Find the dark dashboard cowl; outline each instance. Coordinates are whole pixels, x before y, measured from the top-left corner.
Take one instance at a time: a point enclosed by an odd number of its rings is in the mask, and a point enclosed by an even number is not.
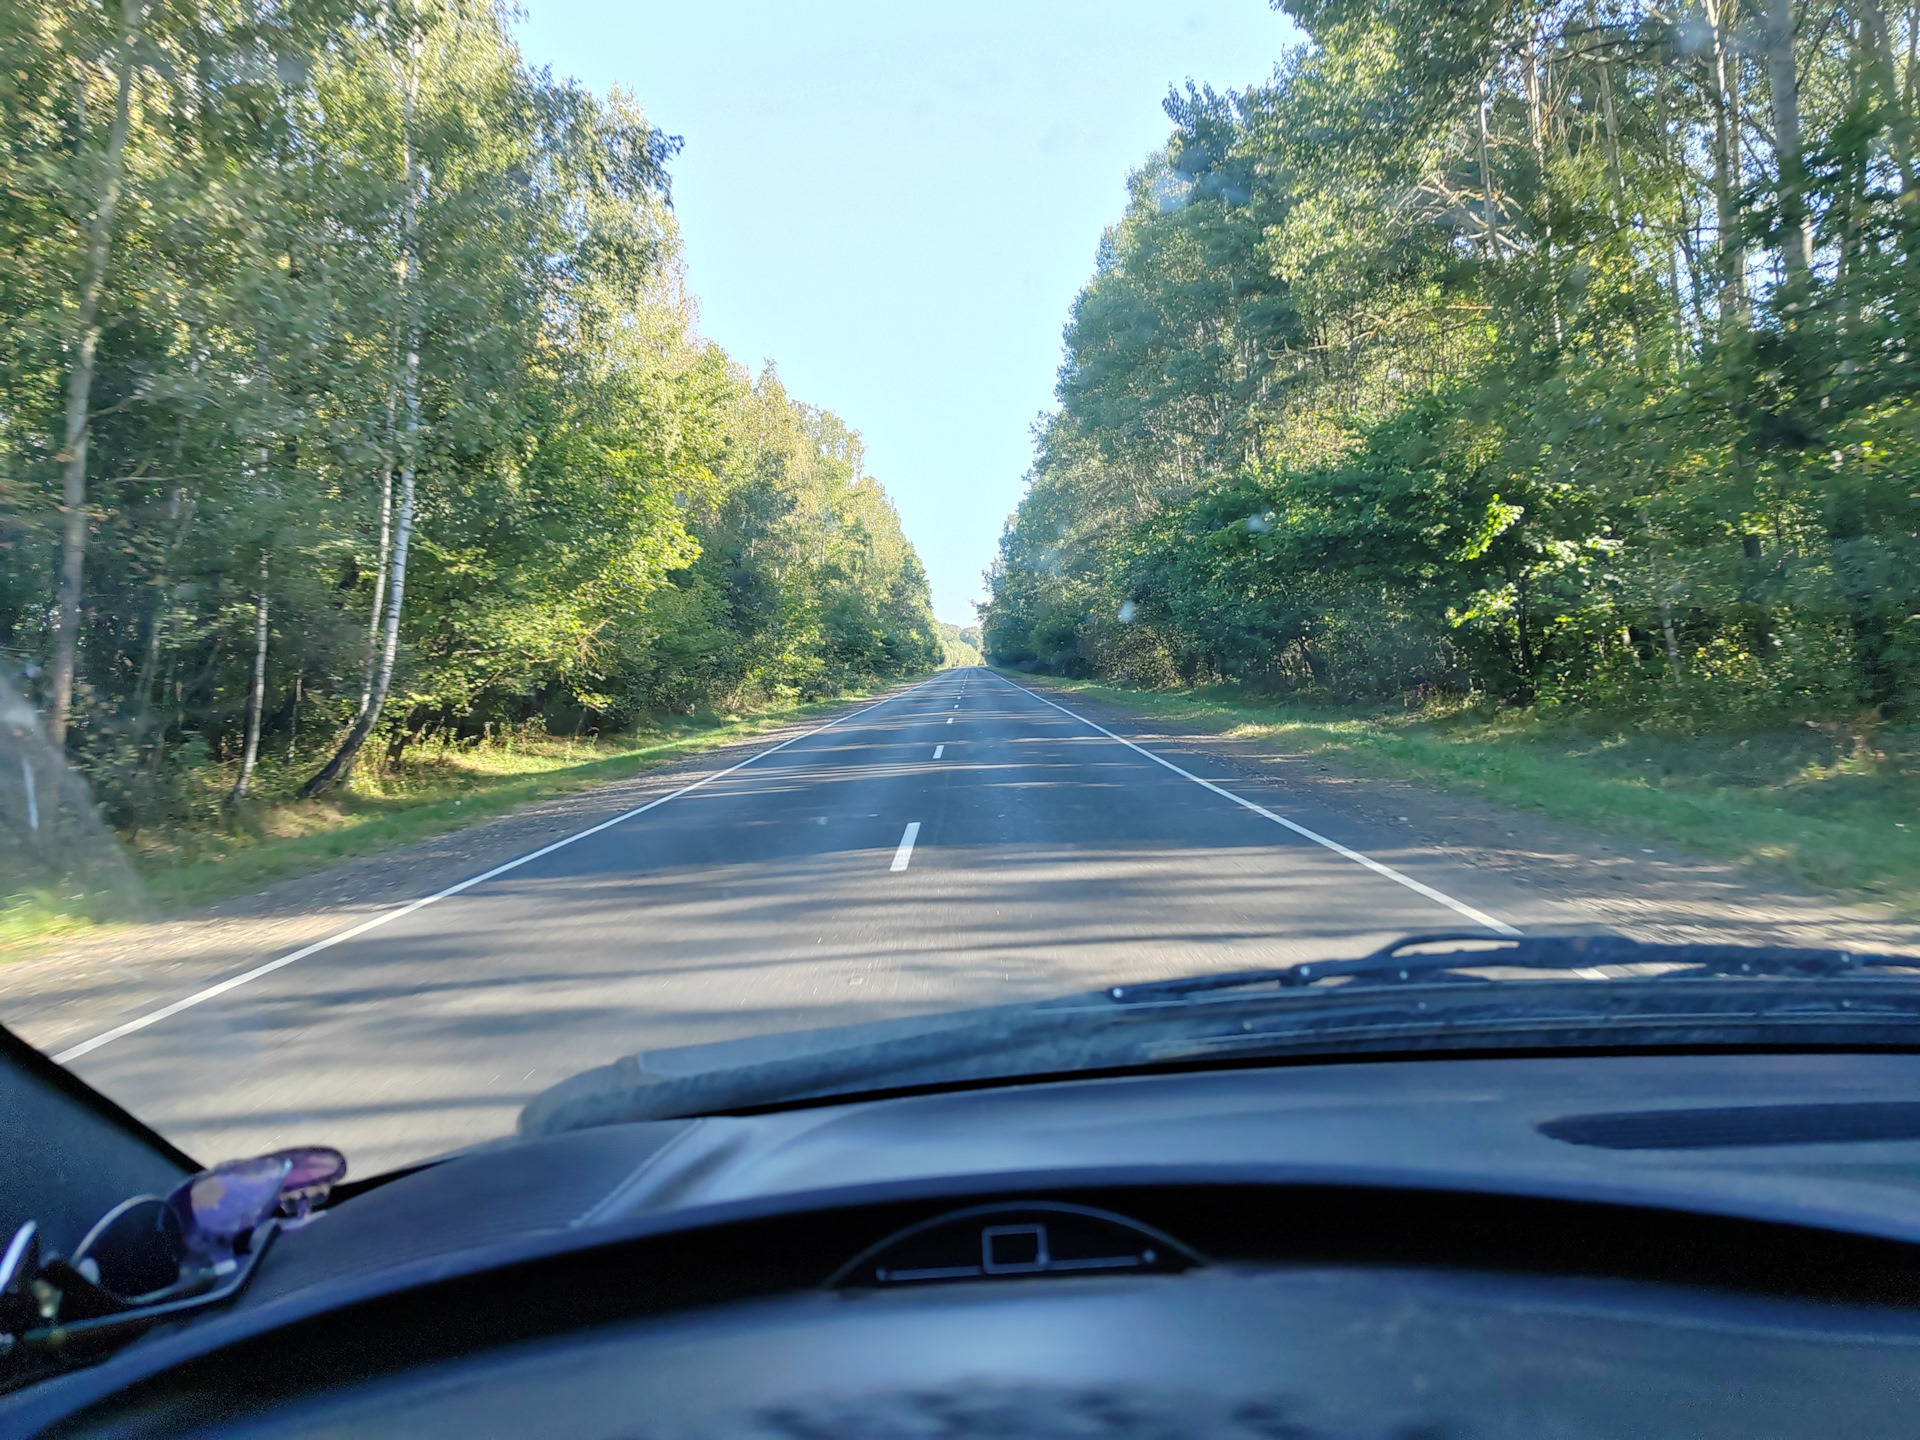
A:
[[[241,1375],[246,1406],[276,1435],[314,1432],[312,1405],[364,1406],[332,1433],[391,1433],[399,1394],[454,1440],[496,1433],[631,1437],[636,1413],[656,1436],[735,1434],[721,1419],[677,1431],[659,1417],[669,1396],[783,1420],[859,1385],[876,1393],[939,1396],[994,1380],[1098,1397],[1137,1383],[1214,1394],[1227,1379],[1286,1392],[1394,1400],[1380,1426],[1325,1425],[1326,1434],[1406,1434],[1412,1415],[1381,1384],[1452,1376],[1463,1416],[1525,1371],[1594,1408],[1594,1433],[1720,1434],[1882,1434],[1920,1369],[1920,1231],[1909,1185],[1880,1179],[1920,1146],[1881,1143],[1920,1095],[1920,1055],[1543,1057],[1329,1065],[1076,1080],[587,1130],[478,1149],[347,1194],[326,1218],[275,1243],[253,1287],[230,1306],[0,1401],[0,1434],[181,1433],[201,1416],[227,1424]],[[1870,1134],[1856,1154],[1615,1148],[1581,1139],[1825,1141]],[[1691,1409],[1679,1427],[1607,1408],[1675,1381]],[[1410,1358],[1406,1296],[1431,1292],[1432,1346]],[[557,1424],[601,1397],[606,1427]],[[1771,1424],[1789,1401],[1825,1426]],[[1517,1421],[1445,1433],[1532,1433]],[[604,1358],[597,1389],[580,1381],[588,1355]]]
[[[550,1140],[525,1141],[458,1155],[360,1193],[308,1227],[283,1236],[240,1304],[253,1306],[324,1281],[379,1272],[405,1264],[582,1223],[696,1121],[674,1121],[622,1125]]]
[[[1615,1150],[1675,1150],[1884,1142],[1920,1139],[1920,1102],[1871,1102],[1736,1106],[1671,1110],[1652,1110],[1563,1117],[1543,1122],[1536,1127],[1544,1136],[1571,1144]]]

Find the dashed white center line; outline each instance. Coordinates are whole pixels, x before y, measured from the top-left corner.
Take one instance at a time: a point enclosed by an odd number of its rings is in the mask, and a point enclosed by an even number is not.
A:
[[[944,744],[936,745],[932,759],[937,760],[941,758],[944,750]]]
[[[891,873],[907,870],[920,827],[920,822],[910,822],[906,826],[890,867]]]

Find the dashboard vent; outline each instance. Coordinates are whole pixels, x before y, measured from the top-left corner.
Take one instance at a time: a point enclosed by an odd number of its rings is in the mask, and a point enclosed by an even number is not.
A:
[[[1663,1150],[1782,1146],[1912,1140],[1920,1139],[1920,1102],[1889,1101],[1745,1106],[1567,1116],[1543,1122],[1536,1127],[1544,1135],[1566,1143],[1619,1150]]]

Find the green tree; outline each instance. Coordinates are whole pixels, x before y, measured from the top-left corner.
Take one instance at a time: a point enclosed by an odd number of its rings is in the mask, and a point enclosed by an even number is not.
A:
[[[1616,707],[1710,723],[1791,713],[1911,708],[1920,679],[1911,327],[1920,311],[1913,131],[1920,16],[1866,5],[1658,10],[1609,0],[1433,8],[1400,0],[1302,0],[1290,7],[1312,38],[1264,85],[1229,97],[1191,90],[1168,101],[1174,135],[1134,178],[1129,206],[1071,316],[1057,412],[1045,424],[1028,493],[1003,539],[983,628],[995,659],[1148,681],[1236,677],[1345,695],[1447,686],[1508,699]]]
[[[695,331],[670,203],[668,167],[677,147],[623,94],[600,98],[524,65],[498,8],[481,0],[386,0],[380,5],[229,6],[218,0],[29,0],[0,8],[0,140],[0,654],[111,815],[125,826],[163,825],[197,807],[342,783],[364,752],[390,757],[427,730],[476,736],[494,722],[616,726],[650,711],[815,694],[928,669],[941,655],[920,566],[847,424],[789,398],[771,373],[753,379]]]

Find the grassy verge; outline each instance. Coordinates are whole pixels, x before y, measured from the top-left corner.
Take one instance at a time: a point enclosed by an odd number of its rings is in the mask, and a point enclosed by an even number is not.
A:
[[[1804,885],[1845,898],[1875,898],[1920,915],[1920,731],[1873,724],[1815,724],[1737,735],[1663,735],[1531,712],[1437,704],[1418,711],[1327,709],[1266,701],[1232,686],[1149,693],[1088,682],[1048,681],[1048,685],[1101,698],[1140,715],[1335,761],[1350,770],[1474,794],[1501,806],[1532,811],[1614,836],[1663,842],[1695,853],[1786,872]]]
[[[49,891],[37,890],[7,896],[0,906],[0,963],[56,942],[60,938],[87,930],[98,922],[85,906],[73,902],[81,897],[65,897]]]
[[[586,739],[520,734],[479,744],[430,746],[411,750],[397,766],[366,766],[345,790],[316,800],[265,799],[189,824],[121,838],[153,906],[162,914],[189,909],[328,868],[335,864],[455,830],[544,799],[639,774],[678,759],[817,715],[872,692],[857,692],[826,701],[777,707],[740,714],[664,718],[625,735]],[[9,896],[0,906],[0,960],[17,958],[77,932],[113,922],[109,910],[89,895],[37,891]]]

